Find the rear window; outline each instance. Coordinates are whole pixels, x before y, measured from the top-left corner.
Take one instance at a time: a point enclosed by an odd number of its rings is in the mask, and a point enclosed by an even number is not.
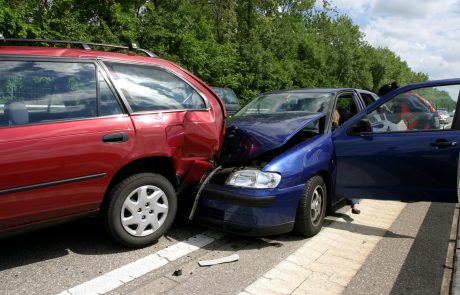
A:
[[[140,112],[164,110],[180,110],[205,109],[206,105],[204,100],[198,92],[184,80],[161,68],[149,65],[105,62],[111,72],[118,86],[122,91],[128,102],[134,112]]]

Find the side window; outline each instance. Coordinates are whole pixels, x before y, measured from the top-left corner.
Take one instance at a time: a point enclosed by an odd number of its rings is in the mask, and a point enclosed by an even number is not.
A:
[[[358,109],[356,103],[352,94],[345,94],[340,96],[339,96],[336,103],[336,107],[333,116],[333,125],[336,127],[342,124],[355,115],[358,111]]]
[[[206,105],[202,97],[187,83],[178,77],[160,68],[154,66],[135,64],[128,64],[112,62],[105,62],[111,72],[117,84],[120,88],[134,112],[162,110],[176,110],[199,109],[205,109]]]
[[[372,128],[372,132],[377,133],[397,131],[406,131],[429,130],[448,129],[452,128],[452,119],[447,112],[454,112],[460,88],[460,85],[452,85],[450,86],[421,88],[402,93],[394,97],[378,108],[367,115]]]
[[[94,65],[89,63],[40,62],[24,61],[0,61],[0,103],[3,107],[3,112],[0,116],[0,126],[10,126],[66,119],[81,118],[88,118],[97,116],[96,70]]]
[[[98,74],[99,85],[100,97],[100,115],[103,116],[122,114],[122,110],[117,100],[103,76],[99,73]]]
[[[367,106],[371,104],[376,100],[372,95],[365,93],[360,93],[361,96],[364,102],[365,106]]]

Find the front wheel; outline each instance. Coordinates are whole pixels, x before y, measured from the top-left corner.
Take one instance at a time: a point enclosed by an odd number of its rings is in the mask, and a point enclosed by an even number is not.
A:
[[[174,188],[168,180],[160,175],[152,173],[139,173],[128,177],[116,184],[109,193],[107,201],[102,213],[104,223],[110,235],[123,245],[130,247],[140,247],[148,245],[159,239],[170,227],[175,217],[177,209],[177,200]]]
[[[327,199],[327,192],[325,184],[321,176],[314,176],[309,179],[305,186],[304,192],[303,192],[298,206],[294,229],[295,232],[308,237],[314,236],[321,230],[325,215]]]

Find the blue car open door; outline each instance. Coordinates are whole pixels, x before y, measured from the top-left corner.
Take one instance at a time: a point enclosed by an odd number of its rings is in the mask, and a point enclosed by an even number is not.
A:
[[[459,178],[460,122],[456,115],[444,124],[440,124],[436,108],[442,107],[451,111],[460,108],[457,104],[460,88],[460,79],[452,79],[413,84],[398,89],[384,96],[338,128],[333,135],[333,139],[336,157],[336,181],[335,192],[337,196],[347,198],[377,199],[411,201],[458,202]]]

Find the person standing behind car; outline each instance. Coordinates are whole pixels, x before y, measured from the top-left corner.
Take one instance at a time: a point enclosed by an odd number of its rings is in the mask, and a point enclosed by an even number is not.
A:
[[[386,84],[380,87],[377,94],[381,97],[382,96],[398,88],[399,88],[399,86],[396,81],[393,82],[389,84]]]

